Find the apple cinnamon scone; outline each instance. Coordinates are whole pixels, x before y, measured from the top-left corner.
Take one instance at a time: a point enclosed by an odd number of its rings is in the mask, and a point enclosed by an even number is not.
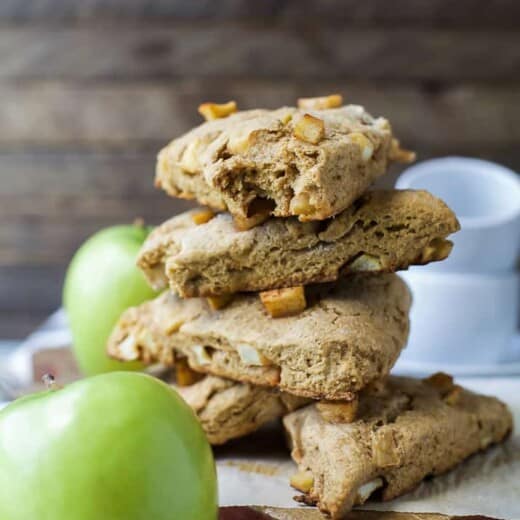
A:
[[[320,284],[306,288],[306,308],[296,315],[272,319],[257,294],[239,293],[226,307],[214,311],[207,300],[200,298],[182,299],[167,291],[154,300],[124,311],[109,340],[108,351],[112,357],[122,360],[139,360],[174,365],[175,355],[185,356],[194,370],[262,386],[275,387],[292,394],[318,399],[352,399],[361,388],[387,374],[407,341],[409,326],[408,314],[411,298],[405,283],[396,274],[384,274],[377,276],[359,275],[340,280],[337,284]]]
[[[208,121],[173,141],[159,153],[156,170],[156,184],[172,196],[194,199],[219,211],[228,210],[233,216],[238,229],[249,229],[271,215],[279,217],[296,216],[302,221],[325,219],[342,211],[361,195],[375,179],[385,173],[390,160],[412,161],[415,154],[400,149],[398,141],[394,139],[389,122],[383,118],[374,118],[360,106],[354,105],[341,106],[340,96],[331,101],[304,100],[299,107],[285,107],[275,110],[260,109],[235,112],[236,106],[232,104],[222,105],[205,104],[199,108]]]
[[[442,260],[450,254],[452,243],[445,238],[459,229],[459,224],[453,212],[439,199],[424,191],[402,190],[380,190],[366,193],[351,206],[332,219],[319,222],[300,222],[294,218],[271,218],[258,226],[246,231],[236,231],[229,213],[213,215],[210,210],[196,210],[176,216],[155,229],[144,244],[139,255],[138,264],[152,286],[157,289],[166,287],[169,282],[171,288],[183,297],[219,295],[243,291],[262,291],[277,288],[336,280],[340,276],[358,272],[391,272],[414,265]]]
[[[504,439],[512,429],[512,417],[505,404],[495,398],[474,394],[454,384],[450,376],[439,373],[423,380],[391,376],[361,391],[358,400],[347,403],[319,402],[285,416],[284,422],[292,448],[292,456],[299,466],[299,472],[291,480],[292,485],[304,493],[302,499],[305,503],[314,504],[334,518],[342,518],[354,505],[364,503],[374,491],[384,500],[389,500],[414,489],[425,477],[438,475],[448,470],[472,454]]]
[[[213,445],[224,444],[230,440],[244,436],[258,430],[261,426],[281,417],[309,403],[308,399],[245,383],[241,383],[215,376],[206,376],[201,380],[189,386],[181,386],[175,385],[175,388],[196,414],[209,441]]]

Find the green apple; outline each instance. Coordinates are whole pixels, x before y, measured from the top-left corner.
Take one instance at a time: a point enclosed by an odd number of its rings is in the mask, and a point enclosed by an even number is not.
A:
[[[139,225],[127,225],[108,228],[96,233],[83,244],[73,258],[66,275],[63,298],[72,334],[74,351],[79,367],[87,376],[117,370],[134,370],[142,368],[139,363],[122,363],[108,358],[105,351],[107,340],[116,322],[124,310],[154,297],[156,293],[148,286],[143,275],[136,266],[137,254],[150,229]]]
[[[19,399],[0,412],[0,519],[7,520],[217,520],[217,485],[212,451],[194,413],[168,385],[143,373],[115,372],[84,379],[62,389],[50,390]]]

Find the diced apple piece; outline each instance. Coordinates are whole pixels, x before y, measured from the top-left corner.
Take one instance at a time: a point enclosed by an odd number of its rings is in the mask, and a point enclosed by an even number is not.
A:
[[[298,286],[296,287],[292,287],[262,292],[260,294],[260,298],[268,313],[274,318],[289,316],[297,314],[303,311],[306,307],[305,291],[303,286]]]

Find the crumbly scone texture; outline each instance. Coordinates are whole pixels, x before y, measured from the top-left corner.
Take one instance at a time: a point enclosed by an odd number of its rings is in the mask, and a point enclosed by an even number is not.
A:
[[[260,291],[284,287],[331,281],[355,271],[388,272],[404,269],[413,264],[425,263],[422,252],[428,247],[459,229],[457,218],[444,202],[425,191],[403,190],[379,190],[366,193],[351,206],[335,217],[322,222],[301,222],[294,218],[271,218],[262,224],[246,231],[237,231],[229,214],[219,214],[208,222],[197,226],[192,219],[196,211],[176,216],[154,230],[143,245],[137,263],[153,287],[164,288],[169,282],[172,289],[183,297],[216,295],[244,291]],[[362,255],[368,255],[370,262],[360,262]]]
[[[175,386],[177,391],[195,412],[205,432],[209,442],[213,445],[221,445],[232,439],[244,436],[257,430],[263,425],[309,403],[308,399],[248,384],[240,383],[215,376],[206,376],[203,380],[189,386]]]
[[[372,182],[386,171],[392,144],[392,132],[388,121],[383,118],[374,118],[360,106],[348,105],[343,107],[323,110],[305,110],[292,107],[285,107],[275,110],[258,109],[238,112],[225,118],[208,121],[173,141],[159,153],[156,171],[156,184],[172,196],[194,199],[218,210],[228,209],[233,216],[247,219],[255,213],[259,201],[266,205],[274,216],[282,217],[296,215],[302,220],[321,220],[338,213],[347,207],[365,191]],[[324,138],[315,144],[300,139],[294,135],[295,126],[306,113],[321,120],[324,125]]]
[[[385,274],[377,276],[360,275],[341,280],[336,284],[322,284],[306,288],[308,307],[296,316],[273,319],[266,312],[258,296],[250,293],[238,294],[228,306],[218,311],[211,310],[206,300],[201,298],[182,299],[167,291],[154,300],[124,312],[109,340],[108,351],[112,357],[123,360],[159,361],[166,365],[173,365],[175,353],[185,356],[194,370],[254,384],[275,387],[292,394],[318,399],[349,399],[364,386],[388,373],[407,341],[409,326],[408,314],[412,298],[406,285],[396,274]]]
[[[330,415],[325,418],[317,405],[310,405],[285,417],[284,422],[292,447],[292,456],[302,471],[310,471],[314,482],[304,501],[315,504],[334,518],[341,518],[356,504],[363,501],[357,495],[361,487],[378,480],[384,485],[378,492],[383,500],[390,500],[416,487],[424,477],[445,472],[472,454],[504,439],[512,429],[512,417],[505,404],[494,398],[471,393],[456,385],[451,388],[438,388],[422,380],[389,376],[386,382],[360,393],[357,417],[352,423],[336,423]]]

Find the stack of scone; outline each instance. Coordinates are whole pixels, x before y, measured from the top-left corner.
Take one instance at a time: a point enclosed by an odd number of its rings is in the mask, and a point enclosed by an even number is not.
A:
[[[388,500],[413,488],[426,476],[442,473],[473,453],[504,439],[513,426],[506,406],[494,398],[475,395],[454,384],[452,378],[441,373],[424,380],[387,376],[407,341],[411,296],[396,270],[447,258],[452,245],[446,238],[459,228],[455,214],[440,200],[425,191],[368,190],[374,180],[385,173],[390,161],[413,161],[413,154],[400,148],[387,119],[371,117],[361,106],[343,106],[340,95],[299,100],[298,107],[237,112],[235,103],[202,105],[199,110],[208,121],[172,142],[159,153],[155,183],[173,196],[194,199],[212,209],[197,209],[172,218],[153,231],[140,253],[138,264],[153,287],[166,290],[154,300],[124,312],[109,342],[109,354],[118,359],[176,366],[178,389],[198,415],[211,443],[220,444],[258,429],[262,424],[282,416],[299,470],[290,483],[304,493],[302,500],[337,518],[375,493]]]

